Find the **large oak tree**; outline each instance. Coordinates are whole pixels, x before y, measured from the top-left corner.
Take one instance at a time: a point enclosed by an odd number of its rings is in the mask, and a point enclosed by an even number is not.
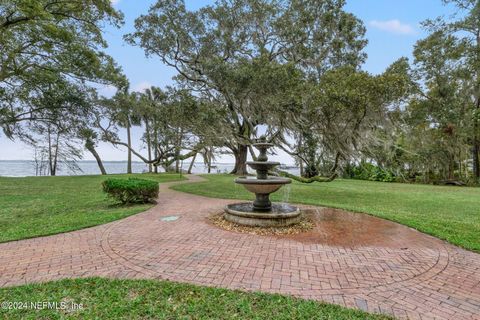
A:
[[[366,43],[364,39],[365,27],[355,16],[343,10],[344,0],[327,0],[323,1],[303,0],[282,1],[278,0],[219,0],[214,5],[204,7],[196,11],[187,10],[182,0],[160,0],[150,8],[149,12],[135,20],[136,31],[126,36],[128,42],[143,48],[148,56],[158,56],[162,62],[174,68],[178,73],[177,80],[182,84],[207,100],[225,118],[216,126],[222,132],[223,146],[230,149],[236,160],[234,173],[245,174],[248,145],[256,133],[257,126],[277,121],[282,112],[282,108],[288,108],[296,103],[295,87],[304,77],[317,78],[327,70],[344,65],[358,66],[365,58],[361,51]]]

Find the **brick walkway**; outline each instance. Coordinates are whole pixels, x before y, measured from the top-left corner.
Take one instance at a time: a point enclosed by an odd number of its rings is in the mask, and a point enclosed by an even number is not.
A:
[[[309,207],[318,223],[316,229],[300,236],[268,237],[227,232],[209,224],[206,217],[232,201],[207,198],[178,192],[168,189],[169,184],[161,184],[159,204],[147,212],[105,225],[64,234],[0,244],[0,287],[67,278],[98,276],[117,278],[154,278],[236,289],[255,290],[293,295],[304,298],[320,300],[372,312],[391,314],[399,318],[424,319],[480,319],[480,255],[464,250],[400,225],[361,214],[353,214],[337,210]],[[173,215],[180,217],[174,221],[161,221],[162,217]],[[201,179],[193,175],[192,180]]]

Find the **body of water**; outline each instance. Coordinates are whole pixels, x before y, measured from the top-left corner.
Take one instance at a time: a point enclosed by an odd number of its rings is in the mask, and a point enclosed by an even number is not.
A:
[[[35,162],[26,160],[0,160],[0,176],[20,177],[27,176],[35,176]],[[77,172],[70,170],[67,166],[60,164],[56,175],[87,175],[100,174],[100,171],[96,162],[97,161],[80,161],[77,163],[81,170]],[[103,164],[108,174],[115,174],[126,173],[127,167],[127,161],[104,161]],[[214,163],[212,166],[211,173],[228,173],[233,169],[234,165],[233,163]],[[142,162],[132,162],[132,171],[135,173],[139,173],[148,172],[148,165]],[[195,163],[191,173],[207,173],[208,171],[207,167],[202,163]],[[298,169],[290,167],[285,170],[298,175]],[[183,170],[187,171],[190,163],[186,161],[183,165]]]

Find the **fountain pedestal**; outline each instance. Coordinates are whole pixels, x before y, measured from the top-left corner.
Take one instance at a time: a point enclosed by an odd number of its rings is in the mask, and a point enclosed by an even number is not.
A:
[[[247,165],[256,170],[258,176],[254,177],[240,177],[235,179],[235,183],[241,184],[249,191],[255,194],[256,198],[253,203],[240,203],[228,205],[225,209],[225,219],[232,222],[243,225],[268,227],[273,226],[287,226],[299,222],[301,215],[300,210],[296,207],[285,204],[272,204],[269,198],[270,194],[280,189],[283,185],[291,183],[291,180],[287,178],[268,176],[268,171],[278,165],[278,162],[269,162],[266,152],[266,150],[274,145],[266,143],[264,137],[260,143],[252,144],[261,152],[256,161],[247,162]]]
[[[253,209],[259,211],[271,211],[272,209],[272,204],[269,198],[269,194],[257,193],[256,196],[256,198],[253,203]]]

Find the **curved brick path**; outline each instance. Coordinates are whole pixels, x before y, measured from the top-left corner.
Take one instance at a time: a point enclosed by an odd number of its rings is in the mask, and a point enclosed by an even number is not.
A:
[[[400,318],[425,319],[480,319],[480,255],[456,247],[403,226],[366,215],[349,213],[338,210],[307,207],[318,223],[316,229],[300,236],[268,237],[227,232],[209,224],[206,217],[232,201],[207,198],[183,193],[167,189],[170,184],[161,184],[159,204],[148,211],[119,221],[96,227],[58,235],[0,244],[0,286],[12,286],[26,283],[78,277],[99,276],[121,278],[156,278],[214,286],[290,294],[304,298],[316,299],[373,312],[388,313]],[[162,221],[161,216],[180,216],[177,221]],[[191,181],[201,180],[196,176],[191,176]]]

